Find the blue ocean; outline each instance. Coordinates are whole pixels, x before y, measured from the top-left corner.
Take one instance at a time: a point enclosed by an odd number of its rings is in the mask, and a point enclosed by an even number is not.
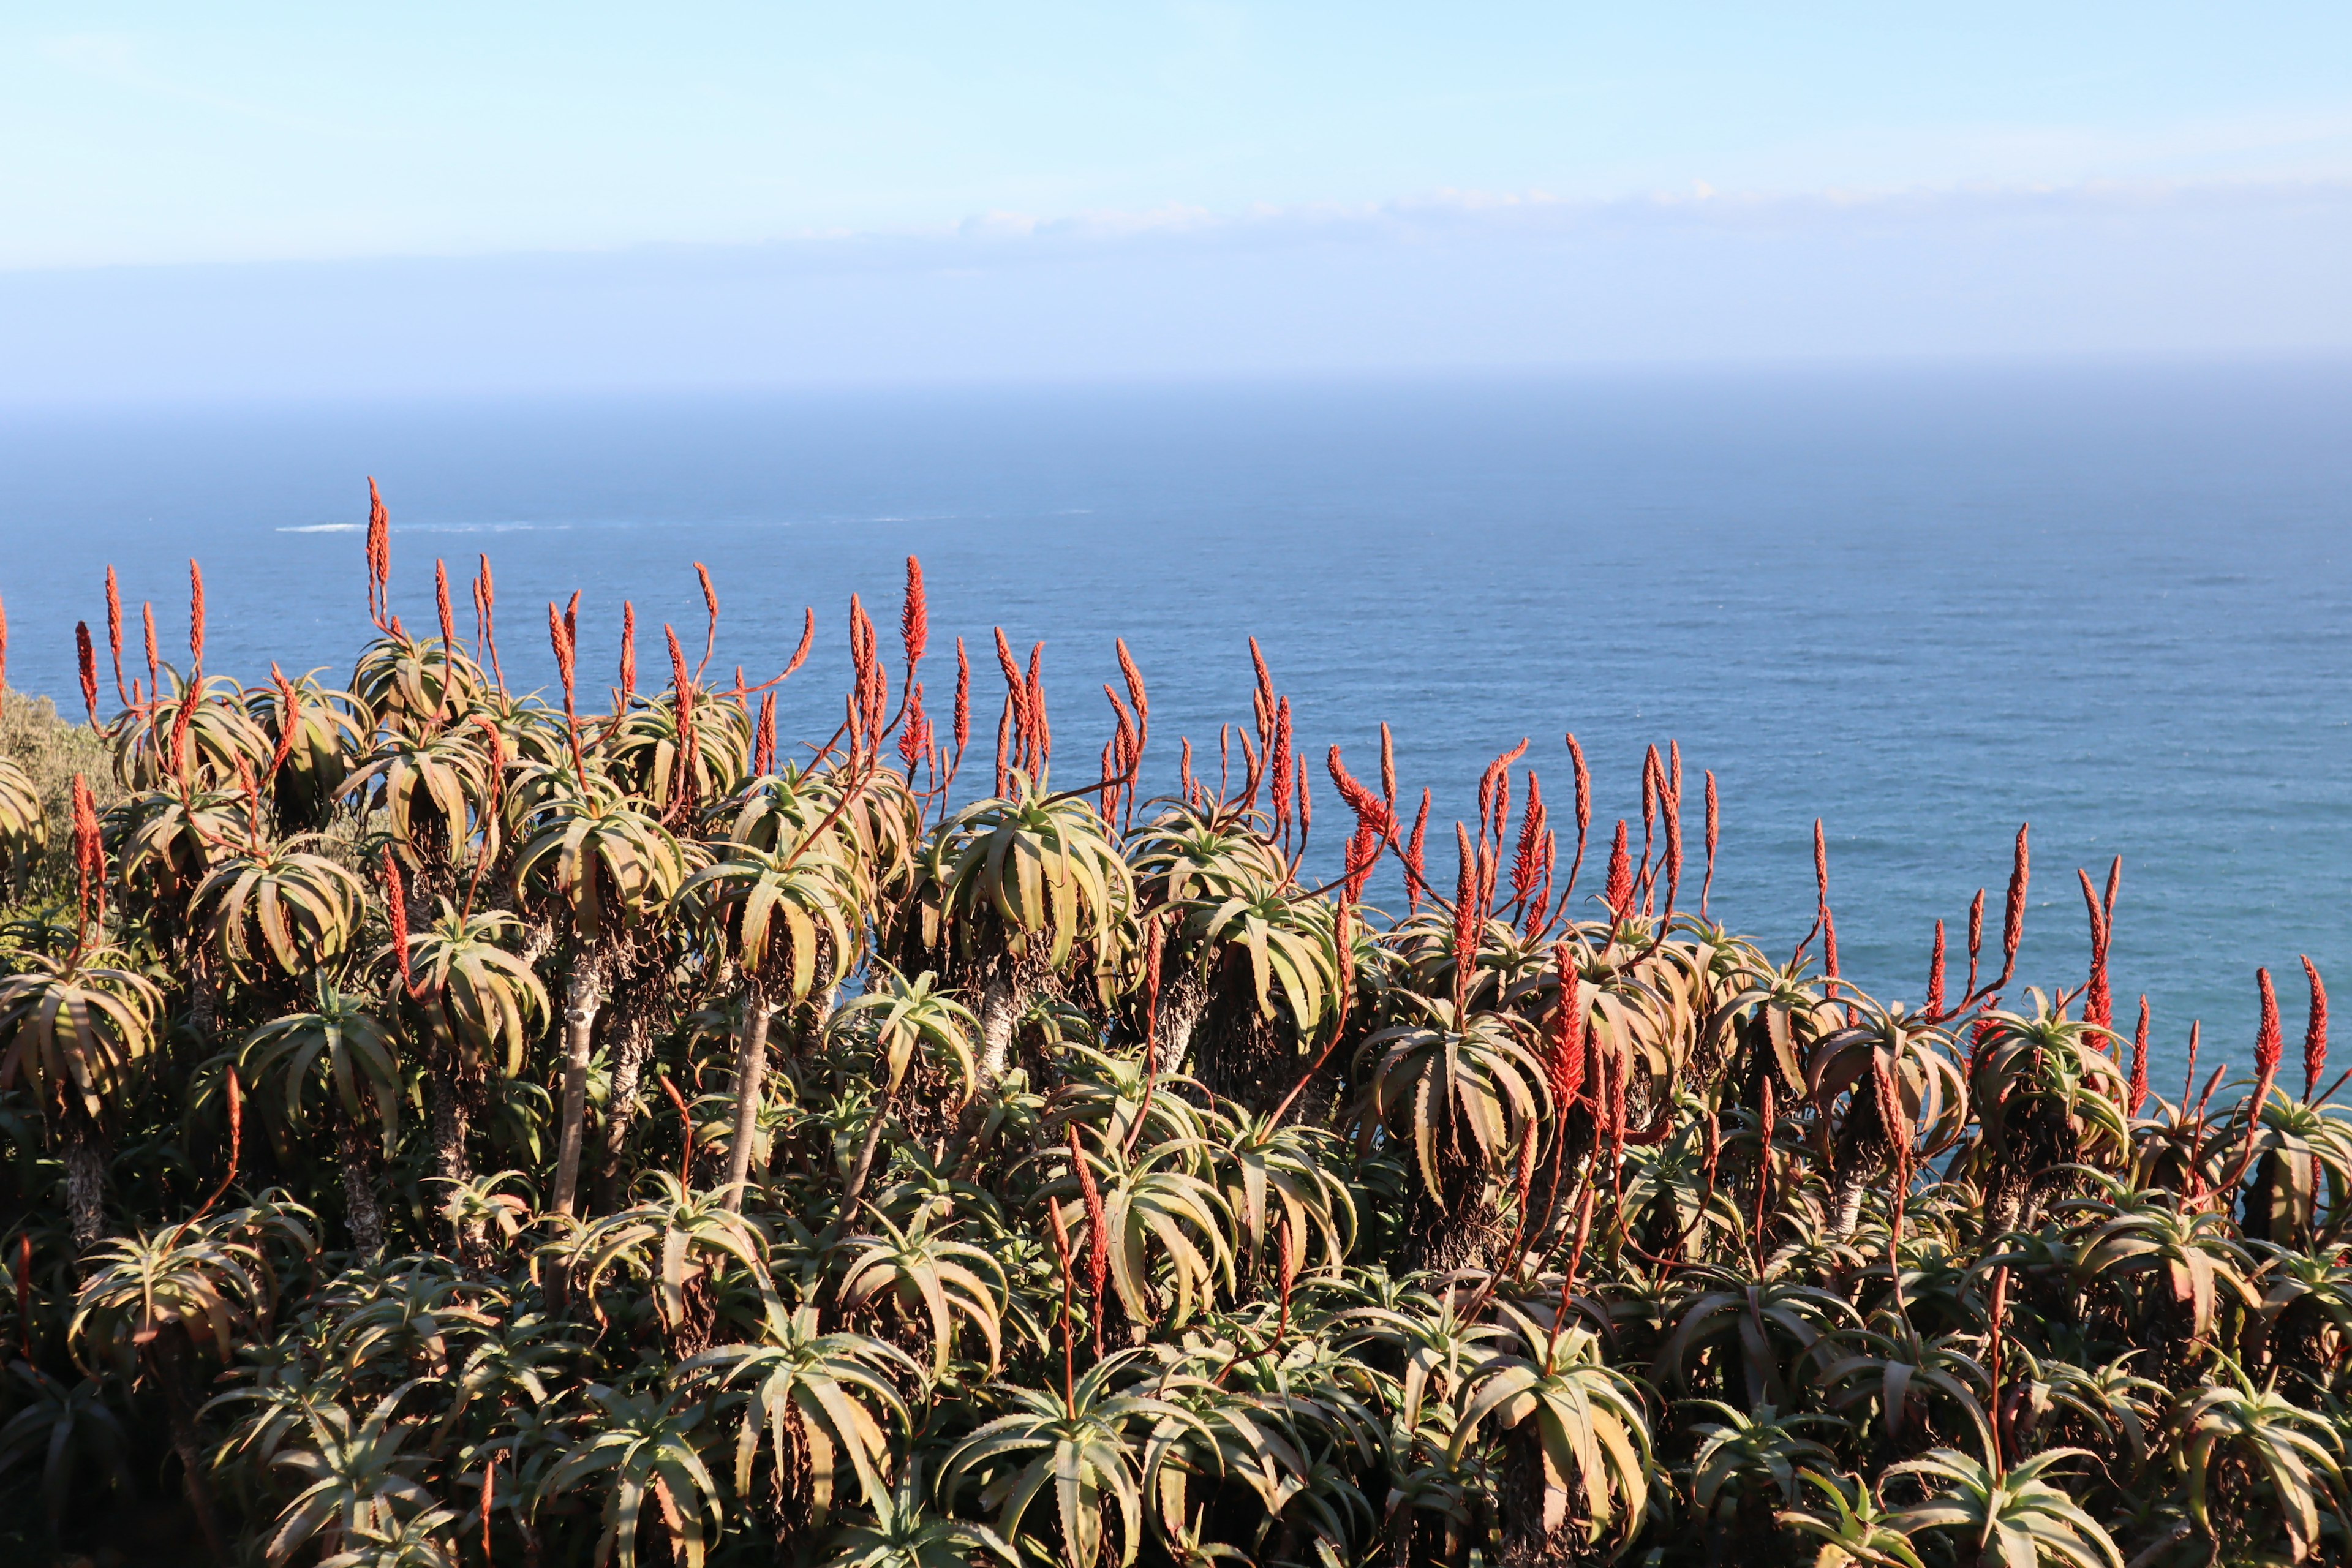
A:
[[[153,600],[167,648],[185,638],[187,558],[202,560],[212,613],[207,667],[259,679],[270,662],[341,672],[366,628],[361,528],[373,474],[392,509],[394,602],[412,627],[430,626],[434,560],[460,578],[490,556],[509,678],[546,682],[545,602],[580,590],[586,669],[610,672],[625,598],[698,648],[703,615],[692,563],[708,563],[723,602],[718,665],[773,675],[814,605],[820,649],[782,695],[788,734],[821,738],[839,717],[850,594],[892,626],[905,554],[921,556],[932,594],[932,707],[952,682],[951,638],[1043,640],[1062,783],[1083,783],[1109,729],[1114,636],[1128,638],[1153,693],[1152,787],[1172,787],[1181,734],[1213,774],[1218,725],[1247,721],[1256,636],[1311,757],[1336,742],[1365,773],[1387,720],[1408,795],[1433,789],[1441,844],[1490,757],[1525,739],[1558,820],[1567,817],[1570,730],[1593,763],[1598,819],[1581,900],[1618,816],[1637,817],[1643,748],[1680,741],[1695,813],[1700,769],[1717,773],[1724,807],[1715,910],[1784,953],[1811,921],[1813,821],[1824,823],[1845,973],[1877,996],[1919,1000],[1934,921],[1959,923],[1979,886],[1997,914],[2017,825],[2031,821],[2035,855],[2022,979],[2079,986],[2088,945],[2076,871],[2124,859],[2112,963],[2119,1015],[2150,998],[2163,1090],[2174,1095],[2190,1020],[2205,1020],[2206,1061],[2251,1059],[2258,965],[2278,975],[2291,1037],[2301,1026],[2300,953],[2352,984],[2352,365],[2140,365],[1611,371],[1545,378],[675,395],[394,403],[369,398],[363,364],[341,404],[0,411],[0,590],[10,618],[9,681],[75,710],[72,625],[102,626],[102,569],[113,562],[131,604]],[[1316,839],[1334,861],[1345,816],[1327,785]]]

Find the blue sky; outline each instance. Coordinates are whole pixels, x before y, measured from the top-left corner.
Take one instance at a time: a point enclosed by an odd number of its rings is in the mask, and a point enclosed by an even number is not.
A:
[[[781,379],[848,373],[857,342],[906,319],[957,321],[957,277],[990,276],[971,309],[1042,326],[1036,364],[1069,372],[1177,369],[1171,345],[1113,344],[1091,360],[1050,326],[1056,298],[1159,300],[1173,319],[1278,329],[1334,269],[1387,335],[1328,323],[1276,357],[1287,365],[1442,362],[1447,344],[1513,340],[1512,290],[1530,302],[1520,358],[1675,357],[1689,348],[1665,321],[1678,300],[1736,324],[1727,353],[1939,353],[1948,345],[2108,352],[2331,351],[2352,344],[2343,284],[2277,247],[2333,247],[2352,233],[2352,6],[2338,5],[15,5],[0,16],[0,353],[19,355],[19,379],[132,353],[113,321],[201,309],[259,326],[242,371],[292,388],[319,329],[410,315],[437,322],[461,349],[529,295],[551,338],[617,332],[597,377],[709,380],[757,374],[744,356],[647,353],[665,320],[711,300],[710,269],[770,279],[734,305],[776,331],[759,361]],[[444,376],[481,385],[531,379],[529,342],[461,351]],[[911,374],[954,374],[1003,345],[955,328],[934,357],[879,355]],[[200,335],[159,344],[153,390],[207,353]],[[549,303],[601,265],[603,317]],[[273,298],[312,312],[301,332],[269,325]]]

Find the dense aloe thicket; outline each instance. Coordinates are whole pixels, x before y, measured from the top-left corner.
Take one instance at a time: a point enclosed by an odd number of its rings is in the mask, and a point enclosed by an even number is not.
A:
[[[0,945],[0,1152],[6,1154],[0,1557],[352,1565],[1072,1563],[2242,1563],[2344,1559],[2352,1125],[2325,1103],[2326,1002],[2315,973],[2298,1093],[2267,975],[2251,1070],[2150,1094],[2146,1041],[2113,1030],[2105,955],[2116,882],[2083,877],[2093,971],[2034,991],[2013,973],[2030,871],[2023,832],[1990,933],[1980,892],[1948,964],[1939,927],[1917,1009],[1841,982],[1826,865],[1815,927],[1760,944],[1716,921],[1714,784],[1687,811],[1677,750],[1644,760],[1643,818],[1593,833],[1582,753],[1556,751],[1557,829],[1524,744],[1496,760],[1458,824],[1395,779],[1384,737],[1311,759],[1263,661],[1245,721],[1146,780],[1149,688],[1123,647],[1103,649],[1098,752],[1013,644],[932,650],[914,562],[896,638],[850,605],[855,680],[831,734],[777,738],[774,682],[714,674],[719,606],[640,684],[631,624],[616,679],[591,691],[572,611],[547,607],[560,688],[524,693],[504,679],[486,562],[462,632],[443,581],[438,626],[418,635],[389,613],[383,513],[368,536],[373,637],[347,676],[206,670],[199,580],[184,669],[124,633],[110,575],[105,630],[82,636],[84,727],[13,706],[0,773],[0,843],[16,894]]]

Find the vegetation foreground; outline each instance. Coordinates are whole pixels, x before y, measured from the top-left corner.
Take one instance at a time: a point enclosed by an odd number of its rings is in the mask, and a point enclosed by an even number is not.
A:
[[[1429,847],[1430,797],[1407,809],[1385,743],[1360,783],[1336,746],[1311,766],[1263,660],[1251,717],[1152,797],[1136,776],[1151,725],[1146,681],[1120,645],[1104,749],[1054,779],[1041,649],[955,647],[952,699],[927,707],[923,584],[912,560],[896,648],[852,601],[854,679],[835,733],[779,754],[774,681],[713,677],[718,599],[698,658],[665,627],[666,683],[640,690],[628,615],[617,679],[583,706],[573,612],[548,606],[561,692],[520,695],[503,678],[487,560],[464,637],[442,576],[436,629],[414,636],[388,611],[388,525],[378,502],[367,538],[373,637],[347,682],[207,674],[198,576],[184,671],[159,657],[152,609],[131,679],[111,572],[102,638],[79,636],[87,728],[16,698],[0,731],[0,845],[16,893],[0,942],[0,1151],[8,1153],[0,1557],[283,1565],[1097,1563],[2232,1563],[2346,1561],[2352,1124],[2326,1103],[2325,995],[2314,969],[2300,1094],[2290,1091],[2269,974],[2251,1076],[2191,1075],[2177,1101],[2149,1093],[2146,1004],[2128,1042],[2113,1028],[2105,956],[2118,879],[2081,877],[2095,959],[2084,984],[2027,991],[2014,973],[2030,868],[2022,829],[1995,933],[1979,891],[1948,968],[1939,925],[1917,1011],[1841,982],[1824,856],[1818,921],[1784,962],[1711,918],[1716,790],[1706,779],[1702,865],[1689,866],[1680,753],[1647,754],[1642,817],[1600,853],[1572,736],[1573,818],[1556,832],[1524,742],[1486,771],[1473,817]],[[1302,874],[1318,795],[1345,849],[1330,886]],[[958,789],[983,702],[994,776]],[[1406,887],[1402,915],[1360,901],[1383,866]]]

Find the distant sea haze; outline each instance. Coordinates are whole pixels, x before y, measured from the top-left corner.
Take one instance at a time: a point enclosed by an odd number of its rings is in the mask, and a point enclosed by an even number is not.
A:
[[[1434,790],[1439,830],[1471,811],[1478,770],[1521,738],[1561,821],[1572,729],[1594,764],[1598,819],[1580,897],[1595,891],[1613,821],[1638,816],[1643,747],[1679,740],[1690,781],[1713,769],[1725,804],[1714,910],[1784,956],[1812,920],[1812,822],[1824,822],[1844,973],[1877,997],[1919,1001],[1934,920],[1959,931],[1973,891],[1990,887],[1994,925],[2017,825],[2031,820],[2036,858],[2020,984],[2080,985],[2087,935],[2076,870],[2125,860],[2111,964],[2119,1021],[2151,999],[2160,1090],[2176,1097],[2190,1018],[2206,1020],[2204,1061],[2251,1064],[2257,965],[2273,970],[2294,1031],[2301,1023],[2300,953],[2352,984],[2352,365],[2319,364],[1631,372],[1556,378],[121,408],[0,413],[0,589],[9,615],[9,680],[77,712],[72,625],[101,626],[104,565],[183,642],[188,556],[203,559],[211,609],[207,668],[258,680],[272,661],[341,678],[366,629],[360,535],[370,473],[392,507],[394,604],[413,628],[432,626],[433,560],[492,559],[509,679],[545,682],[544,602],[581,590],[584,669],[610,670],[625,596],[646,626],[701,627],[693,562],[709,563],[723,602],[719,665],[772,675],[815,605],[821,647],[781,698],[787,735],[822,739],[846,688],[845,606],[855,590],[887,626],[908,553],[922,557],[932,598],[932,706],[952,684],[952,638],[1045,640],[1061,782],[1081,782],[1108,732],[1113,637],[1125,636],[1151,685],[1155,739],[1146,785],[1173,787],[1180,734],[1213,773],[1218,724],[1249,716],[1247,636],[1258,637],[1311,759],[1337,742],[1363,773],[1389,721],[1407,791]],[[1326,787],[1315,838],[1335,860],[1343,810]],[[993,721],[992,658],[976,665]]]

